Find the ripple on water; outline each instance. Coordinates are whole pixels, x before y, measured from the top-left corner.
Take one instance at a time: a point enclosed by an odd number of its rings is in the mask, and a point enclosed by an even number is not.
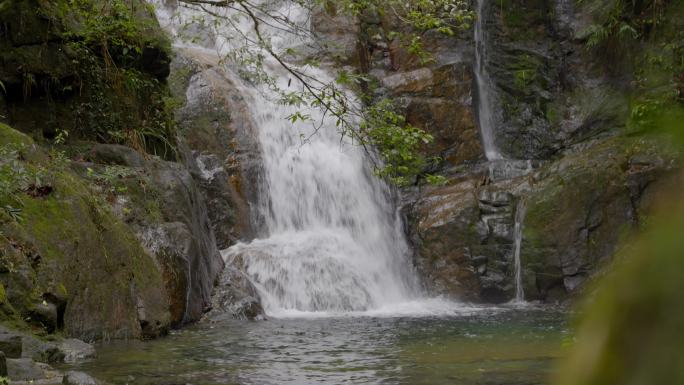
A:
[[[272,318],[266,321],[253,322],[224,319],[200,324],[160,340],[142,343],[135,341],[113,343],[98,347],[98,359],[75,366],[113,384],[202,384],[207,385],[230,384],[357,384],[440,385],[444,384],[481,385],[543,384],[551,369],[553,359],[559,356],[562,338],[568,333],[563,313],[553,310],[534,308],[519,309],[502,307],[491,309],[475,307],[466,312],[425,316],[372,316],[368,314],[342,317]]]

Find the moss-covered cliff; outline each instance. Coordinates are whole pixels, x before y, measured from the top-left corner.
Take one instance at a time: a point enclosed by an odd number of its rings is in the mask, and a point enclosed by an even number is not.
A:
[[[184,99],[173,96],[166,80],[170,73],[171,44],[160,28],[151,7],[143,1],[8,1],[0,8],[0,81],[3,85],[0,97],[1,142],[0,210],[1,256],[0,281],[3,287],[1,322],[42,334],[60,333],[85,339],[156,337],[174,326],[197,320],[211,307],[211,291],[223,265],[206,205],[197,162],[177,129],[175,109]],[[212,213],[233,210],[229,205]],[[176,95],[185,95],[185,89],[178,89]]]

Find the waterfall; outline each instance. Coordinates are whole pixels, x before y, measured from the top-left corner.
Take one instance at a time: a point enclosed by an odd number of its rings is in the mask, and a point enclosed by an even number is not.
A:
[[[279,103],[272,87],[249,83],[238,76],[239,67],[228,62],[227,70],[248,102],[253,120],[258,128],[264,171],[257,210],[264,223],[263,237],[248,243],[240,243],[222,252],[227,263],[240,264],[259,291],[265,311],[270,315],[292,312],[343,312],[370,311],[419,300],[420,292],[417,278],[410,261],[410,251],[390,188],[373,174],[367,154],[358,146],[342,141],[334,120],[316,108],[297,108]],[[213,6],[212,12],[224,13],[230,17],[230,25],[211,22],[203,24],[215,29],[210,33],[200,32],[191,43],[184,42],[176,44],[201,44],[202,48],[216,50],[222,57],[241,48],[241,42],[254,37],[253,25],[248,19]],[[199,12],[182,7],[175,10],[161,6],[157,16],[172,31],[193,29],[183,27],[184,22],[197,20]],[[274,79],[280,89],[298,91],[303,86],[264,52],[263,70]],[[305,48],[308,42],[297,34],[279,30],[269,31],[266,24],[261,34],[267,34],[278,53],[294,46]],[[296,22],[302,29],[308,29],[309,14],[294,2],[272,2],[277,14]],[[332,71],[311,67],[299,66],[310,77],[325,81],[334,79]],[[292,123],[286,118],[296,112],[310,116],[310,121]]]
[[[474,31],[474,39],[476,47],[475,52],[475,64],[474,71],[477,89],[478,102],[477,103],[478,108],[477,115],[484,149],[487,160],[500,160],[504,158],[496,146],[492,99],[490,94],[491,82],[486,66],[487,54],[487,43],[485,27],[485,0],[477,0],[477,16]]]
[[[515,295],[514,302],[519,303],[524,302],[524,291],[522,279],[521,249],[523,234],[523,223],[526,211],[526,207],[524,199],[521,198],[516,207],[514,231],[514,251],[513,255],[514,265]]]

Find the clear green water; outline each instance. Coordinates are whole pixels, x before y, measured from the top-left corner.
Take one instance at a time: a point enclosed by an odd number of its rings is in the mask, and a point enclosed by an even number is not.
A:
[[[256,322],[229,320],[218,320],[203,323],[173,334],[167,338],[149,342],[118,342],[98,346],[98,359],[77,365],[77,369],[115,384],[212,384],[404,384],[521,385],[544,384],[553,369],[554,359],[562,356],[561,342],[568,333],[564,313],[548,309],[505,309],[501,310],[484,310],[458,316],[427,318],[373,318],[367,317],[280,319]]]

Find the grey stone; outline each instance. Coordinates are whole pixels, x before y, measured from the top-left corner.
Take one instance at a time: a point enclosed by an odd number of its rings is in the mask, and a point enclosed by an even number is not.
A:
[[[13,381],[27,381],[37,383],[58,383],[61,378],[61,374],[57,371],[47,364],[42,363],[38,363],[29,358],[23,358],[19,359],[7,359],[8,377]]]
[[[70,371],[64,374],[62,385],[99,385],[102,383],[89,375],[85,373],[77,371]]]
[[[108,164],[132,167],[142,167],[145,162],[142,156],[138,152],[131,148],[126,146],[113,144],[95,144],[91,150],[88,156],[92,162],[102,164]]]
[[[223,272],[212,301],[213,307],[210,316],[214,317],[226,314],[238,319],[244,319],[253,320],[263,318],[265,314],[261,304],[259,295],[256,289],[247,278],[246,274],[239,270],[240,262],[238,261],[230,264]]]
[[[482,203],[492,206],[496,207],[509,206],[513,200],[513,196],[510,192],[506,191],[497,190],[482,188],[478,194],[478,200]]]
[[[96,357],[96,351],[93,345],[87,343],[83,341],[76,339],[66,339],[60,343],[59,348],[64,354],[64,359],[63,359],[65,363],[72,363]]]
[[[23,353],[22,358],[30,358],[37,362],[50,363],[59,363],[63,362],[65,354],[59,348],[56,343],[42,341],[31,336],[24,336]]]
[[[7,333],[0,333],[0,351],[4,352],[5,356],[8,358],[20,358],[22,355],[22,338],[20,335]]]

